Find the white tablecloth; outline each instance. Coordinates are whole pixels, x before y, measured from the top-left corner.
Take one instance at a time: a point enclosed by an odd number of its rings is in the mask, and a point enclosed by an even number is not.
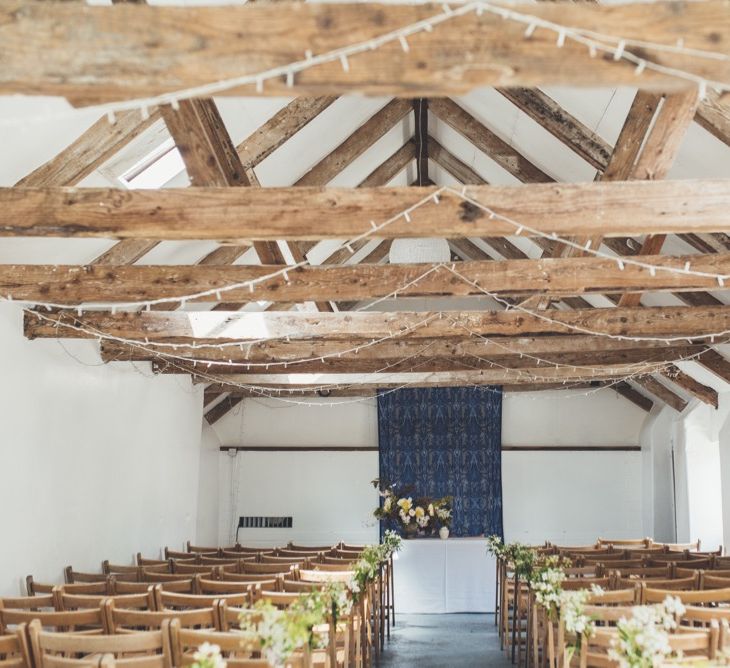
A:
[[[398,612],[413,613],[494,612],[495,592],[495,559],[487,554],[485,538],[450,538],[446,540],[425,538],[404,540],[403,546],[394,563],[396,616]]]

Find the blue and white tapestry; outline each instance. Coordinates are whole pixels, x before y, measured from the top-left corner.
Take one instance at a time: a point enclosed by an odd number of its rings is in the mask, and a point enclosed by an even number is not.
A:
[[[501,430],[502,408],[502,388],[455,388],[401,389],[394,392],[378,394],[380,481],[412,487],[415,496],[439,497],[449,495],[454,496],[452,536],[502,535]]]

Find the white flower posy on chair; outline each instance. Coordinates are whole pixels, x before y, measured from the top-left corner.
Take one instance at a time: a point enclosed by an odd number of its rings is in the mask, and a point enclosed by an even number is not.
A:
[[[685,607],[679,598],[667,596],[662,604],[638,606],[634,607],[630,619],[623,618],[617,623],[618,637],[609,652],[610,658],[618,662],[621,668],[653,668],[672,655],[669,639],[669,633],[677,629],[677,620],[685,611]]]

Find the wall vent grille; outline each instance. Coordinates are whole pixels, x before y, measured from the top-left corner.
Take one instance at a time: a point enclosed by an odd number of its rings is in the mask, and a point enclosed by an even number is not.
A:
[[[238,528],[292,528],[293,524],[293,520],[292,516],[239,516]]]

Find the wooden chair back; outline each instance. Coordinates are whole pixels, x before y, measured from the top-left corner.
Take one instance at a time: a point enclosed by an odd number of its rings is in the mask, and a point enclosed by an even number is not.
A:
[[[0,608],[0,633],[5,633],[8,628],[24,624],[30,625],[34,620],[38,620],[43,628],[61,632],[103,633],[104,627],[104,619],[101,608],[96,608],[68,611],[47,611],[17,610]]]
[[[95,666],[99,664],[100,655],[114,654],[113,664],[118,668],[172,668],[172,655],[170,649],[170,639],[169,622],[165,620],[160,630],[111,635],[85,635],[69,633],[51,633],[44,631],[39,622],[35,621],[29,625],[30,644],[35,668],[70,668],[74,666]]]
[[[706,590],[679,590],[657,589],[644,586],[641,593],[641,600],[642,604],[661,603],[668,596],[673,596],[678,598],[686,605],[718,605],[722,604],[726,605],[730,604],[730,588]]]
[[[218,600],[227,600],[231,605],[245,607],[250,606],[252,602],[252,593],[247,591],[242,593],[230,594],[200,595],[179,594],[170,592],[166,592],[156,587],[155,592],[156,610],[178,610],[195,609],[214,606]]]
[[[0,635],[0,668],[33,668],[31,656],[27,639],[25,624],[20,624],[17,628],[5,635]]]
[[[181,628],[173,621],[170,626],[173,663],[176,668],[186,668],[195,662],[194,655],[198,647],[205,642],[219,646],[228,668],[271,668],[270,664],[259,657],[260,646],[252,641],[244,643],[240,633],[216,632]],[[287,661],[286,668],[304,668],[305,663],[302,656],[296,654]]]
[[[730,577],[718,577],[711,571],[707,572],[702,572],[700,575],[699,589],[719,589],[730,588]]]
[[[81,595],[69,594],[61,593],[59,597],[59,610],[65,611],[98,608],[109,600],[113,601],[116,608],[149,610],[153,610],[155,606],[154,594],[152,586],[148,586],[147,590],[143,593],[118,595],[119,596]]]
[[[248,562],[240,564],[241,574],[266,575],[278,575],[290,573],[292,569],[292,564],[286,563],[246,563]]]
[[[138,594],[147,592],[151,586],[156,584],[166,591],[181,593],[193,593],[193,579],[189,578],[159,583],[140,582],[138,583],[114,582],[112,594],[115,595]]]
[[[204,628],[215,629],[219,627],[218,614],[218,601],[209,607],[183,610],[136,610],[117,608],[113,600],[107,600],[104,605],[107,628],[110,633],[120,633],[141,630],[153,630],[160,629],[164,620],[178,619],[181,626],[191,628]]]
[[[192,545],[190,541],[187,541],[186,546],[188,553],[200,553],[207,556],[214,555],[220,555],[221,547],[210,547],[198,546]]]
[[[282,578],[277,577],[259,581],[233,581],[200,579],[198,585],[200,594],[208,595],[213,594],[229,594],[246,593],[253,587],[258,585],[265,589],[270,589],[276,591],[281,590],[281,586]]]

